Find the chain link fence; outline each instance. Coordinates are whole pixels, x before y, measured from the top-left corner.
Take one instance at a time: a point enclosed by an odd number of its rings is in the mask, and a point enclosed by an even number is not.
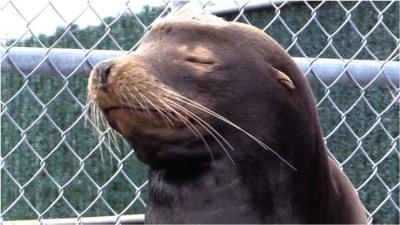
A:
[[[88,71],[100,60],[133,51],[146,33],[152,21],[169,13],[170,6],[177,1],[144,7],[139,11],[136,1],[117,1],[109,4],[117,4],[120,10],[114,16],[102,15],[98,1],[78,1],[76,15],[69,18],[63,16],[64,9],[58,5],[60,1],[44,1],[39,9],[28,17],[24,13],[26,1],[0,1],[0,20],[6,21],[12,13],[18,21],[8,21],[22,27],[22,32],[12,37],[3,35],[1,42],[2,55],[1,96],[1,156],[0,160],[1,180],[1,221],[30,220],[40,223],[50,219],[70,218],[65,223],[95,222],[102,219],[117,224],[127,221],[140,222],[144,215],[132,216],[143,213],[147,196],[146,166],[137,160],[132,149],[120,142],[111,145],[107,140],[109,130],[99,130],[90,119],[85,122],[85,105]],[[239,1],[200,1],[204,8],[229,20],[247,23],[259,27],[279,42],[296,60],[311,83],[316,99],[328,152],[348,175],[355,186],[364,204],[370,223],[397,223],[399,219],[399,193],[400,189],[399,170],[399,101],[400,97],[399,72],[399,1],[316,2],[298,1]],[[61,24],[54,33],[45,35],[37,32],[37,27],[47,20],[58,20]],[[98,25],[79,27],[83,19],[89,17],[97,21]],[[93,134],[93,129],[103,134],[97,140]]]

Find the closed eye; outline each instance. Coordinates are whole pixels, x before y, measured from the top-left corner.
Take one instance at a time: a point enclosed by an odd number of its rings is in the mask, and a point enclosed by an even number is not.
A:
[[[201,64],[210,65],[214,65],[217,63],[214,61],[209,59],[199,58],[191,56],[189,56],[185,58],[185,61],[192,63]]]

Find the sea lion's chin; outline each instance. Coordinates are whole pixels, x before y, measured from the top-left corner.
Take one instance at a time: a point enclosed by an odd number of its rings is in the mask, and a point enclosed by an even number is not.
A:
[[[183,129],[183,127],[179,124],[168,121],[157,113],[155,113],[126,108],[110,108],[112,109],[103,110],[107,120],[110,126],[126,138],[131,139],[136,136],[147,136],[157,138],[167,137],[172,135],[178,130]]]

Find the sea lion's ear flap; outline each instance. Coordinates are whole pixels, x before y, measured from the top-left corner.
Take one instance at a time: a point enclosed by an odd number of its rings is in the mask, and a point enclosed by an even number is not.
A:
[[[283,85],[287,88],[294,91],[295,87],[292,81],[289,77],[288,75],[277,69],[273,67],[272,68],[272,75]]]

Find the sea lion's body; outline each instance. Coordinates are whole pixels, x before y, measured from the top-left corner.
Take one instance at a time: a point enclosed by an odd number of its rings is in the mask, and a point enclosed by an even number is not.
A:
[[[203,20],[196,17],[184,18],[178,15],[176,19],[168,19],[155,25],[137,51],[130,55],[99,64],[92,74],[89,84],[89,95],[104,112],[110,125],[123,135],[133,146],[139,159],[150,166],[149,177],[150,194],[146,210],[146,223],[368,223],[357,195],[350,181],[328,157],[324,145],[311,90],[302,73],[287,53],[273,40],[261,31],[251,26],[227,22],[209,17]],[[230,151],[229,144],[235,149]]]

